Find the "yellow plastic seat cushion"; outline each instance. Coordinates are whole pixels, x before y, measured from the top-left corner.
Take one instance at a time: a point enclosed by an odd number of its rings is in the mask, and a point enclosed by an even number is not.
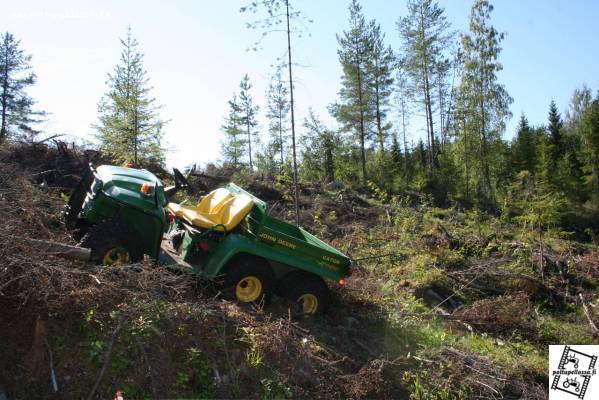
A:
[[[166,206],[167,210],[179,218],[183,217],[182,213],[184,208],[187,209],[194,209],[203,214],[214,214],[218,213],[227,200],[231,199],[234,196],[229,191],[223,188],[219,188],[205,195],[196,206],[188,206],[170,202]]]
[[[220,210],[227,200],[231,199],[234,196],[227,189],[223,188],[218,189],[214,190],[202,198],[196,207],[197,211],[204,214],[215,214]]]
[[[227,232],[235,228],[247,215],[251,210],[253,206],[253,202],[250,197],[242,195],[235,195],[225,201],[222,205],[217,213],[208,214],[199,212],[197,207],[190,207],[180,206],[180,211],[181,217],[185,219],[193,225],[200,228],[208,229],[213,228],[218,231]]]

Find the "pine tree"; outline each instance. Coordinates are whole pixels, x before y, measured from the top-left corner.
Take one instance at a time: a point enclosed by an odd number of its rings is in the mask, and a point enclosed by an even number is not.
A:
[[[246,152],[246,141],[244,132],[241,125],[241,108],[238,102],[236,94],[234,94],[232,98],[228,103],[229,108],[229,112],[221,129],[225,135],[221,147],[221,154],[225,163],[229,163],[235,167],[239,167]]]
[[[443,57],[443,53],[451,39],[450,25],[444,14],[444,10],[434,0],[407,0],[408,15],[397,22],[398,31],[402,40],[403,56],[403,63],[411,79],[415,91],[420,97],[423,103],[426,120],[427,140],[429,149],[428,154],[429,158],[428,163],[429,170],[438,167],[438,152],[434,127],[434,112],[435,102],[433,98],[433,92],[436,79],[435,75]]]
[[[271,147],[273,152],[280,155],[280,165],[284,165],[284,150],[287,144],[288,124],[289,103],[288,96],[288,90],[282,78],[281,67],[277,67],[275,73],[273,74],[266,94],[267,98],[267,113],[266,115],[269,120],[269,130]]]
[[[98,133],[97,136],[100,141],[102,150],[114,158],[116,162],[131,163],[135,166],[146,163],[162,163],[164,159],[164,151],[161,146],[161,142],[165,121],[160,119],[154,97],[150,97],[151,89],[146,71],[143,66],[143,55],[138,49],[138,42],[133,38],[129,27],[126,38],[121,40],[122,49],[119,63],[112,74],[108,75],[108,91],[101,100],[98,106],[99,116],[99,123],[94,126]]]
[[[472,8],[470,19],[470,33],[462,36],[462,41],[464,68],[462,74],[460,86],[461,112],[466,120],[464,126],[472,132],[476,139],[475,148],[478,164],[473,170],[477,171],[476,182],[476,188],[478,200],[484,202],[495,202],[493,170],[491,149],[496,142],[500,141],[502,131],[505,129],[505,119],[511,116],[509,109],[512,100],[504,86],[497,82],[497,73],[502,70],[502,65],[497,61],[501,50],[500,44],[505,36],[489,24],[490,16],[493,7],[488,0],[477,0]]]
[[[410,115],[410,103],[413,97],[413,94],[409,85],[406,72],[403,61],[400,59],[397,66],[397,73],[395,81],[395,100],[398,111],[399,117],[398,125],[401,126],[401,140],[403,148],[404,156],[403,170],[405,183],[409,183],[411,176],[410,172],[411,170],[408,163],[409,155],[407,141],[407,127]]]
[[[0,144],[8,136],[19,132],[30,133],[37,133],[30,125],[40,121],[35,118],[44,114],[32,111],[34,100],[26,94],[25,89],[36,82],[36,76],[31,70],[31,56],[24,53],[20,46],[20,41],[15,39],[11,33],[7,32],[0,37],[0,103],[1,109]]]
[[[352,0],[349,9],[350,14],[349,21],[349,29],[341,35],[337,35],[337,40],[340,47],[338,53],[343,72],[341,83],[342,87],[339,93],[339,102],[331,106],[331,112],[346,132],[353,132],[359,144],[361,171],[362,175],[362,183],[366,183],[367,176],[366,165],[366,145],[369,138],[369,126],[374,112],[372,108],[372,94],[369,86],[367,69],[369,64],[372,46],[369,28],[362,13],[362,8],[357,0]]]
[[[381,155],[385,150],[385,144],[391,125],[387,120],[388,107],[394,81],[392,74],[395,62],[395,57],[391,48],[386,46],[384,42],[385,36],[380,27],[375,21],[371,21],[370,26],[371,40],[372,48],[367,72],[371,87],[373,106],[379,149]]]
[[[243,127],[246,135],[247,153],[249,160],[249,167],[250,171],[253,171],[252,149],[252,137],[256,142],[258,133],[256,130],[258,123],[256,119],[256,116],[259,110],[259,107],[253,103],[253,99],[249,91],[251,90],[252,86],[248,75],[246,74],[242,79],[240,83],[239,106],[241,110],[240,119],[240,123]]]

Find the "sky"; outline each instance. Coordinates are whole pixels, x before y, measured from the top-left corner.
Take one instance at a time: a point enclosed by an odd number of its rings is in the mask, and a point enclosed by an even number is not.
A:
[[[275,32],[263,40],[259,51],[246,51],[259,37],[259,33],[244,27],[253,17],[238,10],[249,1],[160,0],[70,0],[0,0],[0,30],[13,33],[27,53],[32,55],[32,65],[39,81],[28,91],[37,102],[37,108],[48,112],[47,121],[40,126],[47,134],[63,133],[67,139],[94,142],[93,124],[97,121],[97,103],[106,91],[106,78],[119,60],[120,38],[124,37],[129,25],[145,56],[144,63],[153,89],[152,93],[162,107],[161,116],[169,122],[165,130],[165,142],[168,148],[167,165],[180,167],[218,161],[223,119],[227,112],[227,102],[236,90],[243,75],[247,73],[254,84],[252,95],[260,106],[262,131],[266,131],[264,95],[275,59],[285,56],[285,36]],[[562,112],[566,109],[573,90],[585,83],[595,91],[599,88],[599,25],[595,22],[599,11],[599,0],[496,0],[491,23],[500,31],[507,32],[500,59],[505,69],[498,76],[514,100],[511,106],[513,117],[508,123],[504,138],[509,139],[514,133],[519,116],[523,112],[533,125],[546,123],[549,102],[554,99]],[[305,27],[302,37],[293,37],[293,52],[295,67],[298,134],[302,134],[301,122],[311,107],[332,128],[336,122],[328,115],[327,106],[335,101],[340,85],[341,69],[338,60],[336,34],[347,28],[348,0],[295,0],[293,4],[314,22]],[[377,19],[390,45],[399,49],[400,43],[396,28],[396,20],[406,13],[405,1],[362,0],[363,10],[367,19]],[[440,0],[453,29],[462,32],[467,30],[472,0]],[[419,123],[415,122],[411,126],[409,139],[415,142],[422,134]]]

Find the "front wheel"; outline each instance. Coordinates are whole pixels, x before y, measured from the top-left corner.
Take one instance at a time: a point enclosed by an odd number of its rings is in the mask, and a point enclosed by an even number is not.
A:
[[[91,259],[94,263],[108,266],[125,265],[143,260],[143,246],[133,232],[122,224],[116,221],[107,221],[94,226],[85,234],[78,245],[84,247],[91,249]]]
[[[249,257],[246,259],[238,260],[226,268],[224,280],[224,293],[226,297],[233,298],[241,303],[252,303],[257,304],[263,301],[271,293],[274,280],[273,273],[270,266],[264,261],[256,257]]]
[[[330,304],[330,293],[327,285],[321,278],[316,275],[305,273],[293,274],[285,279],[283,285],[284,294],[293,304],[298,315],[309,316],[325,312]]]

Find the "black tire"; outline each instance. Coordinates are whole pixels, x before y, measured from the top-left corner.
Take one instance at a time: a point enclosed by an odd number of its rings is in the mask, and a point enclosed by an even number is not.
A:
[[[140,262],[143,258],[144,253],[143,249],[143,245],[134,232],[118,221],[107,221],[94,226],[84,235],[78,245],[81,247],[91,248],[91,254],[90,260],[95,263],[107,265],[126,264]],[[107,258],[114,259],[109,256],[117,250],[118,261],[112,262],[106,262]],[[124,256],[126,253],[126,260]]]
[[[294,314],[299,315],[308,316],[326,312],[330,304],[330,292],[328,287],[322,278],[313,274],[303,273],[292,273],[284,278],[281,285],[282,294],[291,301],[295,308]],[[306,300],[312,302],[315,298],[317,304],[306,304]],[[303,296],[311,296],[310,300]]]
[[[272,292],[275,280],[273,272],[268,262],[258,257],[247,256],[243,258],[238,258],[231,262],[224,270],[224,279],[222,293],[226,298],[233,299],[241,303],[259,304],[267,301]]]

